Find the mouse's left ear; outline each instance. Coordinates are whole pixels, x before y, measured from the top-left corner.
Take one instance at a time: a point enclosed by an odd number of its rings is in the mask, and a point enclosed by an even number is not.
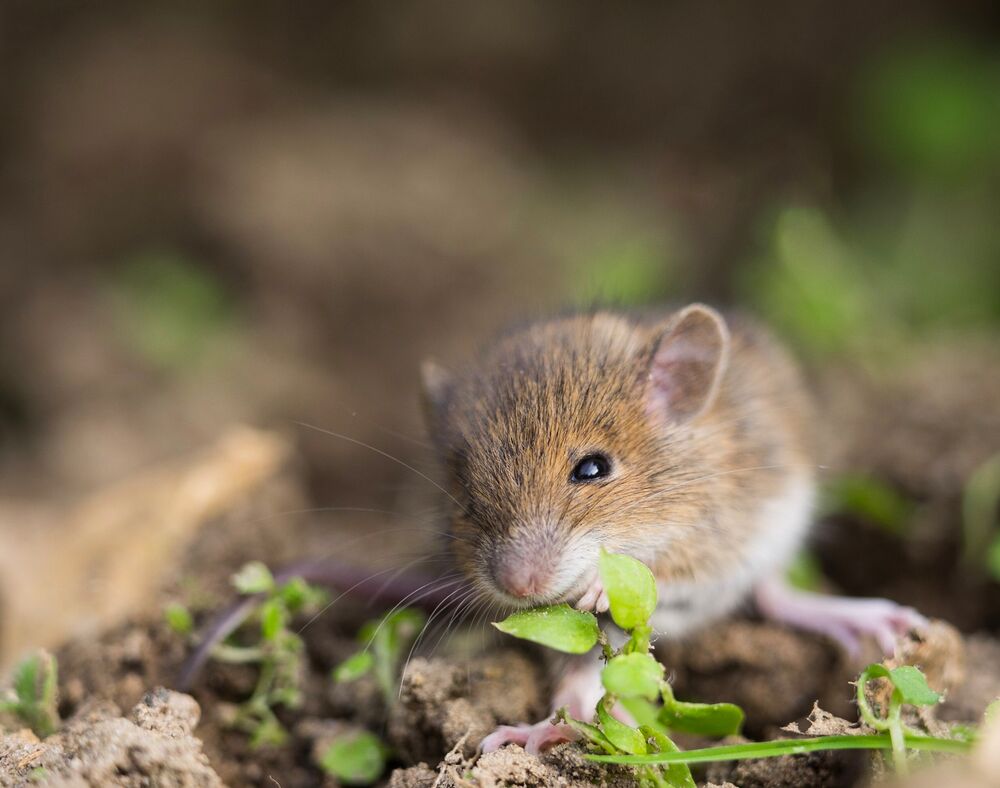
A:
[[[451,395],[452,383],[452,375],[447,369],[434,360],[428,359],[421,363],[420,368],[422,387],[422,397],[425,414],[431,434],[436,434],[442,412],[446,407]]]
[[[682,423],[689,421],[707,410],[713,402],[728,360],[730,337],[724,319],[717,311],[703,304],[692,304],[681,310],[670,318],[659,337],[650,361],[647,407],[651,415],[665,416],[673,422]]]

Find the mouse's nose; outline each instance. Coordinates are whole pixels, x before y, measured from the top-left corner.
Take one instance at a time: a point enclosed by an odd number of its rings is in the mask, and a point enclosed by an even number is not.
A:
[[[519,557],[505,561],[497,568],[496,578],[502,589],[513,596],[521,599],[545,594],[548,589],[551,578],[551,571],[547,568],[542,567],[523,557]]]

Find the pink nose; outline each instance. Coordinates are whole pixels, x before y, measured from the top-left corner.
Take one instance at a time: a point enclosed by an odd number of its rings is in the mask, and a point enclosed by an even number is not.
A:
[[[505,591],[518,598],[524,598],[542,594],[547,590],[551,575],[550,571],[528,563],[523,558],[503,565],[499,568],[497,574],[497,579],[500,585]]]

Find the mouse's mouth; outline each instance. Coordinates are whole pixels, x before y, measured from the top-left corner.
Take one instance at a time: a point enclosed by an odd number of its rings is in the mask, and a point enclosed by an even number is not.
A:
[[[546,587],[532,593],[514,594],[506,589],[492,577],[484,578],[480,585],[493,600],[508,608],[519,610],[566,603],[575,606],[587,593],[597,576],[596,564],[592,567],[585,568],[571,576],[553,584],[551,588]]]

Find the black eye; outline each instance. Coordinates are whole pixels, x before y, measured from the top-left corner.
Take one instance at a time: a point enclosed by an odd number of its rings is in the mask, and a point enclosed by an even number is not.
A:
[[[611,463],[609,458],[602,454],[591,454],[580,460],[574,468],[571,475],[570,480],[575,483],[590,482],[608,476],[611,470]]]

